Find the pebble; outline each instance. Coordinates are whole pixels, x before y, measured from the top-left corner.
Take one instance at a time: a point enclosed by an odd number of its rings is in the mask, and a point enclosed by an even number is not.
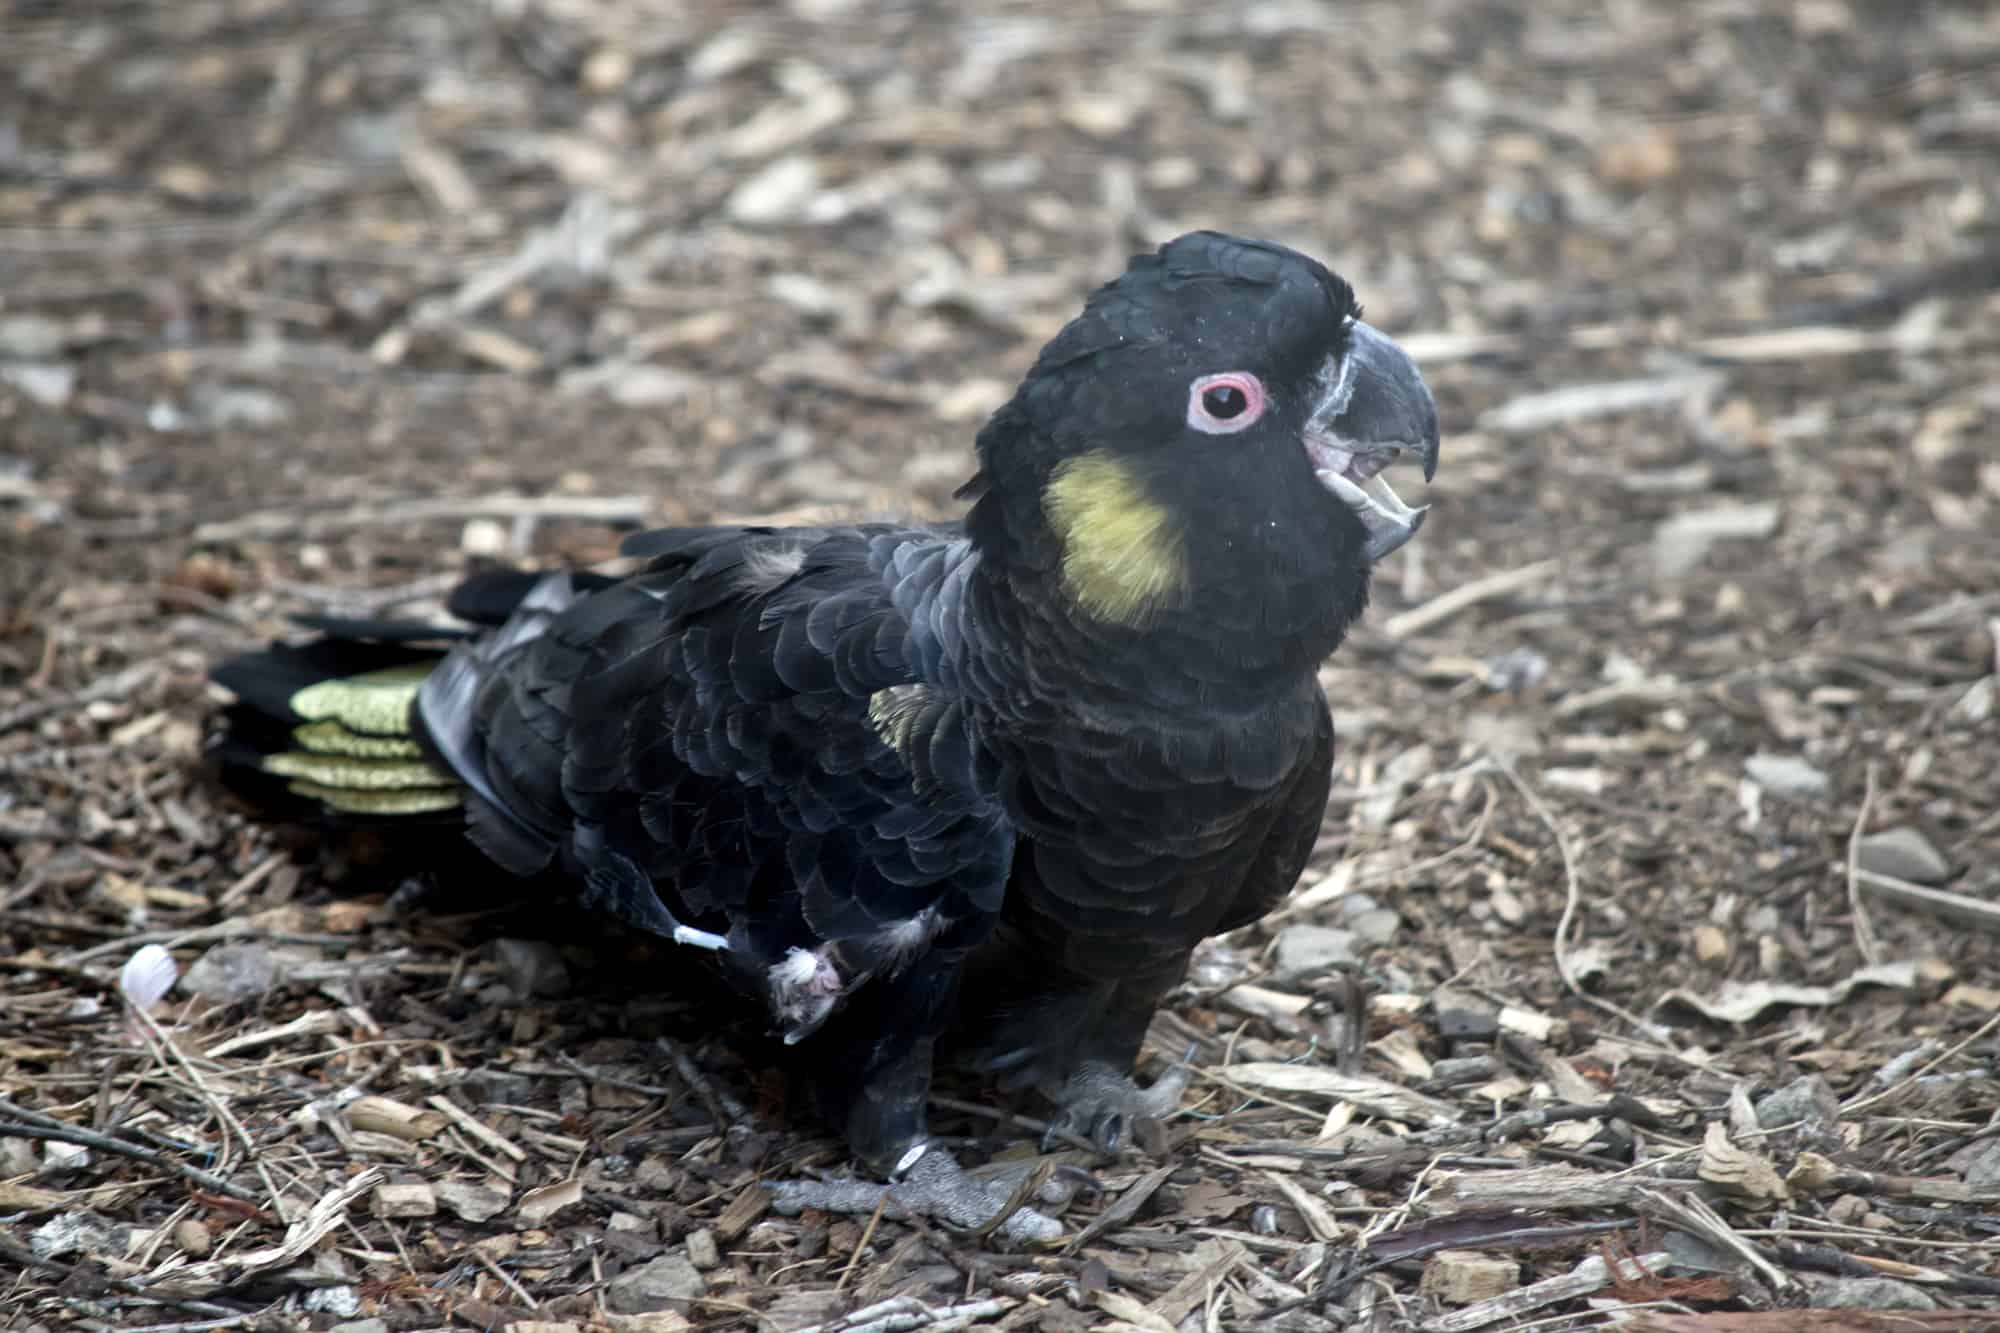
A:
[[[58,1259],[71,1254],[100,1255],[120,1255],[124,1252],[127,1230],[96,1214],[80,1211],[61,1213],[28,1234],[29,1249],[39,1259]]]
[[[1756,1102],[1754,1108],[1759,1127],[1767,1129],[1802,1121],[1812,1126],[1829,1127],[1837,1124],[1839,1117],[1839,1100],[1823,1076],[1816,1074],[1800,1078]]]
[[[289,401],[277,394],[262,388],[203,383],[195,385],[190,392],[191,406],[209,427],[220,429],[238,427],[255,430],[276,428],[289,422],[293,415]]]
[[[1943,856],[1920,831],[1904,825],[1864,837],[1856,848],[1859,867],[1874,873],[1924,885],[1940,884],[1950,877],[1950,868]]]
[[[819,168],[812,158],[800,154],[777,159],[745,180],[729,195],[725,208],[732,221],[751,226],[767,226],[801,221],[803,212],[820,187]]]
[[[1803,1274],[1817,1303],[1830,1309],[1901,1310],[1933,1310],[1937,1308],[1935,1300],[1920,1288],[1908,1283],[1886,1278],[1829,1278]]]
[[[1952,719],[1975,725],[1989,721],[2000,708],[2000,675],[1989,675],[1976,682],[1952,706],[1949,715]]]
[[[347,1285],[338,1285],[312,1290],[305,1295],[301,1303],[306,1310],[342,1317],[358,1314],[361,1308],[359,1295],[355,1287]]]
[[[1294,924],[1284,928],[1277,936],[1274,961],[1274,974],[1281,980],[1297,979],[1358,961],[1355,946],[1355,933],[1349,930],[1310,924]]]
[[[214,946],[192,964],[180,983],[183,991],[218,1004],[230,1004],[257,998],[272,988],[278,980],[277,960],[267,947],[254,943],[234,943]]]
[[[712,1231],[705,1227],[689,1233],[684,1242],[689,1260],[697,1270],[707,1270],[719,1267],[721,1262],[718,1244]]]
[[[495,962],[508,989],[522,1002],[537,996],[548,997],[563,995],[571,988],[571,978],[568,969],[555,945],[549,941],[513,938],[502,938],[494,941],[492,948]]]
[[[613,1280],[606,1289],[605,1304],[616,1313],[635,1314],[684,1307],[706,1294],[706,1281],[691,1261],[682,1255],[668,1253]]]
[[[1975,1145],[1970,1152],[1955,1155],[1951,1160],[1951,1165],[1962,1172],[1964,1183],[1971,1189],[1983,1192],[2000,1190],[2000,1139],[1987,1139]]]
[[[77,372],[75,367],[66,363],[22,362],[0,366],[0,382],[7,383],[43,407],[60,408],[68,402],[76,386]]]
[[[1826,796],[1830,785],[1825,773],[1803,760],[1795,757],[1764,754],[1756,754],[1745,761],[1745,771],[1757,786],[1772,794],[1802,800],[1817,799]]]
[[[1350,927],[1355,938],[1366,945],[1375,946],[1387,944],[1395,935],[1401,924],[1400,915],[1392,909],[1379,908],[1356,914],[1350,918]]]

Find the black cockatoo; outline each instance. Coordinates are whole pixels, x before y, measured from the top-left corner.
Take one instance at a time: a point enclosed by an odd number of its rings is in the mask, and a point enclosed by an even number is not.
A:
[[[1166,1109],[1128,1079],[1151,1015],[1204,937],[1255,921],[1291,889],[1313,847],[1328,794],[1334,732],[1315,672],[1365,606],[1373,563],[1408,540],[1423,520],[1377,474],[1405,455],[1432,475],[1440,447],[1434,403],[1411,359],[1364,322],[1349,285],[1315,260],[1277,245],[1203,231],[1131,260],[1042,351],[1020,388],[979,433],[969,512],[959,524],[680,528],[635,535],[624,549],[650,563],[630,576],[488,574],[467,586],[452,608],[477,623],[439,656],[390,641],[423,636],[396,625],[233,659],[214,674],[240,697],[221,754],[339,812],[378,817],[458,809],[478,850],[514,875],[565,875],[590,903],[688,950],[768,1009],[824,1113],[862,1161],[883,1174],[955,1172],[944,1152],[927,1151],[926,1106],[938,1047],[1054,1097],[1060,1127],[1113,1145],[1133,1116]]]

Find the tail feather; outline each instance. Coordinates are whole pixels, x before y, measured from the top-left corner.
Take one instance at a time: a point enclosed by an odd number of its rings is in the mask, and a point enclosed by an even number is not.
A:
[[[286,804],[286,797],[343,816],[395,817],[456,811],[463,802],[457,779],[432,755],[418,734],[411,711],[419,688],[439,660],[436,652],[419,652],[403,644],[324,638],[301,645],[281,645],[229,659],[213,669],[212,678],[237,696],[237,704],[223,713],[221,731],[211,740],[209,753],[226,783],[260,804]]]
[[[481,739],[473,729],[473,699],[491,664],[544,631],[551,619],[578,598],[614,582],[603,575],[491,570],[470,577],[449,598],[451,614],[474,627],[436,625],[415,620],[302,617],[298,622],[321,636],[300,645],[279,645],[230,659],[214,668],[211,678],[237,696],[209,750],[225,781],[256,802],[305,802],[336,815],[378,817],[462,812],[476,839],[502,863],[526,873],[546,862],[552,850],[546,839],[514,821],[489,785]]]

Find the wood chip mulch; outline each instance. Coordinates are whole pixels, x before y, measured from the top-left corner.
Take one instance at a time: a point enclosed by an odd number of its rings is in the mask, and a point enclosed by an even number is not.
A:
[[[1310,3],[1005,5],[389,0],[0,3],[0,1330],[20,1330],[1048,1330],[1624,1328],[1661,1333],[2000,1329],[2000,116],[2000,11],[1983,4]],[[531,901],[458,849],[425,875],[421,847],[269,827],[222,798],[199,771],[210,660],[285,632],[291,611],[425,613],[473,563],[605,563],[635,525],[753,515],[949,513],[974,433],[1044,337],[1128,254],[1197,224],[1270,235],[1327,257],[1427,370],[1447,427],[1427,530],[1382,570],[1369,620],[1324,672],[1341,736],[1336,788],[1311,871],[1271,920],[1206,946],[1148,1042],[1148,1076],[1191,1050],[1196,1081],[1155,1142],[1110,1159],[1058,1152],[1065,1241],[1032,1253],[912,1217],[777,1213],[760,1181],[846,1172],[841,1148],[796,1107],[767,1043],[640,941]],[[1032,1153],[1041,1107],[946,1078],[934,1123],[968,1162]]]

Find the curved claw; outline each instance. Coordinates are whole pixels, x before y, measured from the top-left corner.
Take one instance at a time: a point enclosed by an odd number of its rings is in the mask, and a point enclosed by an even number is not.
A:
[[[1193,1046],[1187,1053],[1146,1088],[1102,1065],[1088,1064],[1074,1072],[1055,1097],[1059,1108],[1042,1143],[1045,1151],[1068,1139],[1081,1138],[1106,1154],[1115,1153],[1132,1137],[1155,1156],[1164,1151],[1164,1136],[1158,1123],[1173,1112],[1192,1080]]]

